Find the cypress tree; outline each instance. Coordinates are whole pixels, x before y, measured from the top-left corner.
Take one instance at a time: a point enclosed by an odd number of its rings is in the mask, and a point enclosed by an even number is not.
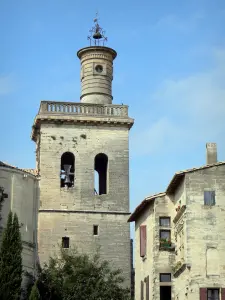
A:
[[[7,225],[4,231],[0,251],[0,299],[5,300],[5,299],[16,300],[20,298],[21,291],[22,273],[22,244],[20,232],[20,228],[17,215],[10,212],[8,216]]]
[[[40,295],[36,282],[35,283],[32,288],[31,293],[29,297],[29,300],[40,300]]]

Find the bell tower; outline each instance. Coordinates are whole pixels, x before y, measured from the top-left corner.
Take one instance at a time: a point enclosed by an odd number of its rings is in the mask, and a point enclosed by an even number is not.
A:
[[[100,246],[100,254],[103,259],[109,260],[114,268],[122,268],[125,279],[125,285],[130,287],[130,229],[127,221],[129,213],[129,131],[135,121],[128,114],[128,106],[112,104],[113,62],[117,55],[116,51],[103,45],[107,39],[96,18],[89,38],[90,46],[80,49],[77,54],[81,62],[81,93],[80,102],[71,102],[41,101],[39,111],[35,118],[32,130],[32,139],[36,144],[36,162],[40,180],[40,203],[38,221],[38,247],[40,263],[43,264],[51,256],[59,251],[59,245],[65,248],[76,247],[80,252],[91,254]]]

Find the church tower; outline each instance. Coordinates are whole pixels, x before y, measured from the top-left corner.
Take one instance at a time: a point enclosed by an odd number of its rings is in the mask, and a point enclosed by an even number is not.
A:
[[[115,50],[104,46],[106,38],[96,19],[90,38],[90,46],[79,50],[77,55],[81,62],[81,93],[80,102],[69,102],[41,101],[40,107],[32,128],[32,138],[36,145],[36,157],[37,167],[40,177],[40,203],[38,221],[38,250],[40,263],[43,264],[48,258],[59,250],[59,245],[65,248],[77,247],[80,252],[91,254],[100,246],[101,258],[109,260],[114,268],[121,268],[126,281],[125,285],[130,286],[130,229],[127,221],[129,213],[129,130],[135,121],[128,116],[128,106],[112,104],[113,62],[117,54]]]

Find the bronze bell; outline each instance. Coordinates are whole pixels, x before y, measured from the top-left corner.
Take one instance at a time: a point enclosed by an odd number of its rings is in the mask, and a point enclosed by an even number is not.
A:
[[[98,31],[94,33],[93,36],[94,39],[101,39],[102,37],[101,33]]]

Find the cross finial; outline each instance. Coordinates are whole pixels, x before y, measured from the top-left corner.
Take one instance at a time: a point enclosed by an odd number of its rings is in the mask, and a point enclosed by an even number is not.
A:
[[[95,23],[98,23],[99,17],[98,10],[96,13],[96,16],[94,20]]]

